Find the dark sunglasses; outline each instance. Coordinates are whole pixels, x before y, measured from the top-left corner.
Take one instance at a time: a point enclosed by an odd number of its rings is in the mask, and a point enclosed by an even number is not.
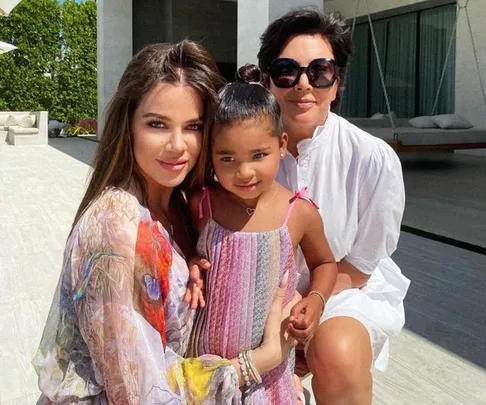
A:
[[[301,75],[305,72],[312,87],[319,88],[327,88],[332,86],[338,77],[339,69],[334,60],[329,58],[321,58],[312,60],[307,67],[301,67],[295,60],[288,58],[278,58],[273,61],[269,67],[268,73],[275,86],[281,88],[289,88],[293,87],[299,82]]]

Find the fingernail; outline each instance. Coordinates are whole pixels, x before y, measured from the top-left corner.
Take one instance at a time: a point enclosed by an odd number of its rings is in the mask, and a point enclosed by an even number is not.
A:
[[[284,288],[287,287],[289,275],[289,271],[287,270],[284,274],[280,282],[280,288]]]

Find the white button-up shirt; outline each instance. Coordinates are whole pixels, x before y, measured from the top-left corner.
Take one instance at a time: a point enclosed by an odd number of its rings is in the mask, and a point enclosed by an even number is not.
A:
[[[302,140],[298,144],[298,160],[288,152],[281,163],[277,180],[290,190],[296,190],[308,186],[308,196],[312,198],[320,208],[327,238],[337,261],[345,259],[363,273],[371,274],[382,259],[389,257],[397,247],[405,200],[404,186],[400,161],[391,147],[383,141],[363,131],[346,120],[330,112],[324,125],[316,128],[312,138]]]

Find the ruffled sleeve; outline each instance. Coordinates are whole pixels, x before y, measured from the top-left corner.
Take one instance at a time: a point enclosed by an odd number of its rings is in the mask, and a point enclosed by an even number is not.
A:
[[[216,403],[215,398],[221,399],[221,404],[231,403],[231,398],[239,391],[236,371],[228,360],[215,357],[184,359],[166,346],[164,305],[170,288],[168,274],[172,262],[171,247],[150,218],[141,218],[137,200],[125,192],[113,191],[95,204],[84,216],[70,238],[70,257],[64,268],[64,286],[69,285],[70,303],[60,308],[60,317],[69,313],[68,306],[72,309],[73,325],[60,333],[79,333],[89,353],[89,358],[77,359],[77,364],[64,364],[66,359],[58,359],[58,367],[66,369],[77,366],[79,370],[93,367],[93,372],[70,374],[70,379],[59,382],[63,389],[47,390],[56,394],[50,399],[57,403],[69,397],[80,396],[79,385],[99,387],[98,391],[104,396],[109,404],[124,405],[174,403],[203,404]],[[96,393],[85,389],[84,394]],[[88,376],[95,381],[86,381]]]
[[[358,204],[358,226],[355,240],[352,247],[345,259],[362,272],[366,274],[371,274],[378,264],[380,260],[390,256],[396,249],[400,233],[400,227],[405,205],[405,193],[401,165],[397,155],[388,145],[380,142],[372,152],[367,163],[363,165],[360,175]]]

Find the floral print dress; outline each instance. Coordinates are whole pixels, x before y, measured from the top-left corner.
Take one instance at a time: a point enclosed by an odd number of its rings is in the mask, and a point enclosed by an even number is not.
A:
[[[119,405],[192,404],[230,404],[238,389],[237,373],[229,361],[215,356],[204,356],[197,358],[184,358],[194,314],[183,301],[189,273],[184,257],[178,247],[170,243],[168,235],[159,222],[153,220],[147,208],[141,205],[134,194],[117,188],[109,188],[82,215],[67,241],[62,272],[38,352],[33,363],[39,376],[39,386],[42,393],[37,404],[114,404]]]

